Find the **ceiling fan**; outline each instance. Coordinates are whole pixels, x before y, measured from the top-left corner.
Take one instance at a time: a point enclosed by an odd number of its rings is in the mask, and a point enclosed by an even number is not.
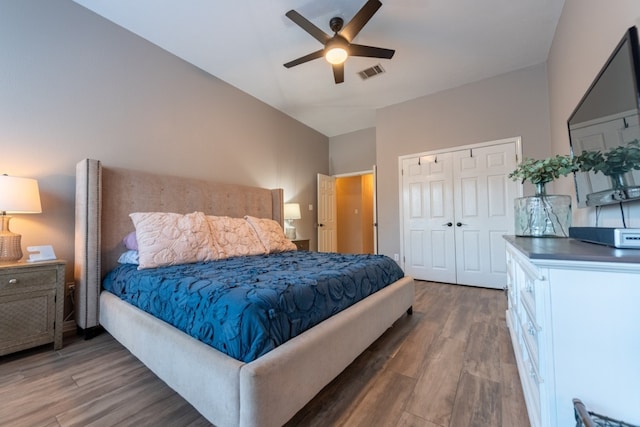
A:
[[[369,57],[391,59],[396,51],[394,50],[350,43],[383,4],[378,0],[368,0],[366,4],[359,10],[349,23],[343,27],[344,21],[339,17],[332,17],[329,23],[334,35],[330,36],[320,29],[294,10],[287,11],[286,16],[308,33],[323,44],[324,48],[284,64],[287,69],[324,56],[328,62],[332,64],[334,79],[336,84],[344,82],[344,63],[349,56]]]

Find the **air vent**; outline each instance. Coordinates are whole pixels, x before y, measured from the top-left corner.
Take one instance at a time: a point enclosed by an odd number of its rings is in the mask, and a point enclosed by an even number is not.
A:
[[[364,80],[368,79],[379,74],[381,74],[385,72],[385,71],[380,64],[378,64],[374,66],[358,72],[359,76]]]

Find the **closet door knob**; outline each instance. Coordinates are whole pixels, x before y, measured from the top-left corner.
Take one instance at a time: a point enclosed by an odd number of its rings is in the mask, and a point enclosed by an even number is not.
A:
[[[468,225],[460,222],[457,222],[456,225],[458,227],[460,227],[464,225]]]
[[[448,222],[444,224],[443,225],[443,226],[447,226],[449,227],[453,226],[453,223],[452,222]]]

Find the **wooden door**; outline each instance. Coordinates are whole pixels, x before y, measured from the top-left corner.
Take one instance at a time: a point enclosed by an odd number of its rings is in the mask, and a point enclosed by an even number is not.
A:
[[[317,223],[318,252],[336,252],[337,248],[337,231],[336,208],[336,195],[335,178],[327,175],[317,174],[317,192],[318,196]]]

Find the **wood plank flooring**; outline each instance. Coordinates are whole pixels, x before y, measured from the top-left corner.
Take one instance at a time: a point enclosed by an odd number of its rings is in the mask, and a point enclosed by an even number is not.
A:
[[[286,426],[366,426],[399,427],[494,426],[517,427],[529,425],[514,357],[505,321],[506,299],[502,291],[417,281],[414,315],[403,317],[292,419]],[[65,337],[65,347],[55,353],[49,346],[0,357],[0,425],[16,427],[93,426],[211,426],[187,402],[170,389],[106,332],[89,341],[71,337]]]

